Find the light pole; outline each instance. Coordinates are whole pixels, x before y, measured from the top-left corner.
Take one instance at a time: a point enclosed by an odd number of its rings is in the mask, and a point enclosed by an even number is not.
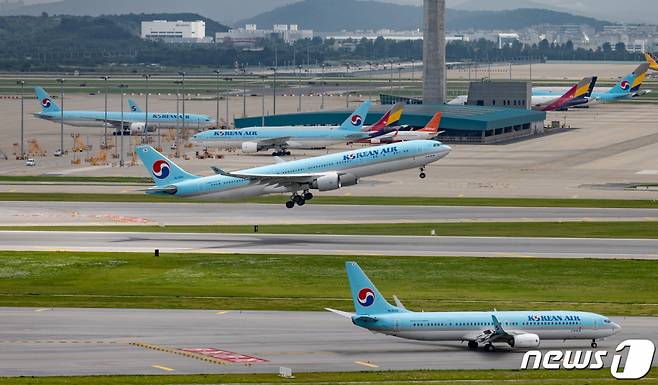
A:
[[[273,115],[276,115],[276,81],[277,71],[276,67],[271,67],[273,68],[269,68],[273,71]]]
[[[324,82],[325,68],[326,64],[322,63],[321,68],[321,102],[320,109],[324,109],[325,89],[325,80]]]
[[[65,79],[61,78],[56,81],[60,83],[60,104],[61,108],[60,115],[60,152],[63,156],[64,150],[64,143],[63,145],[64,137],[64,83]]]
[[[348,77],[349,75],[350,68],[349,64],[345,64],[346,70],[345,78],[346,92],[346,107],[349,108],[349,103],[350,89]]]
[[[398,86],[400,94],[402,90],[402,84],[401,77],[402,67],[398,67]]]
[[[266,81],[267,75],[261,75],[262,85],[262,111],[261,126],[265,127],[265,91]]]
[[[411,78],[412,83],[415,79],[415,63],[414,59],[411,59],[412,70],[411,77]]]
[[[104,102],[104,145],[107,150],[108,144],[107,124],[108,120],[108,91],[109,89],[108,82],[110,78],[109,76],[104,76],[100,78],[105,81]]]
[[[368,84],[368,96],[371,101],[372,99],[372,62],[368,61],[367,63],[369,67]]]
[[[301,84],[301,77],[302,67],[300,64],[297,69],[298,69],[299,72],[297,77],[298,79],[298,94],[299,92],[298,99],[298,107],[297,111],[300,112],[302,111],[302,103]]]
[[[125,84],[120,84],[117,86],[120,90],[121,102],[121,113],[120,136],[121,134],[120,143],[120,167],[124,167],[124,132],[125,134],[124,125],[124,93],[123,89],[129,86]]]
[[[182,85],[182,81],[175,81],[176,87],[176,133],[174,143],[175,151],[175,157],[178,157],[179,152],[178,149],[178,144],[181,126],[179,121],[181,116],[180,111],[180,86]]]
[[[226,128],[229,128],[229,96],[230,98],[229,92],[226,93],[225,104],[225,110]],[[228,90],[228,82],[232,79],[228,77],[227,77],[223,79],[227,84],[227,92]]]
[[[219,127],[220,115],[220,111],[219,113],[220,107],[220,77],[221,71],[217,70],[212,71],[216,74],[216,122],[217,127]]]
[[[25,155],[24,148],[24,87],[25,83],[22,79],[16,83],[21,87],[20,101],[21,99],[21,124],[20,131],[21,129],[20,136],[20,153],[19,157],[22,161],[24,158],[24,153]]]
[[[149,74],[145,74],[141,75],[143,76],[146,82],[146,88],[145,111],[145,115],[144,138],[144,143],[147,143],[148,134],[149,112],[149,101],[150,85],[150,81],[151,75]]]
[[[391,61],[389,62],[390,66],[390,81],[389,79],[390,85],[390,92],[392,95],[393,91],[393,72],[394,74],[393,67],[393,62]]]
[[[180,75],[182,79],[181,83],[182,91],[182,128],[184,131],[186,123],[185,108],[185,77],[186,73],[182,71],[178,73]],[[177,154],[179,153],[178,149],[178,145],[177,148]]]
[[[243,82],[243,112],[242,116],[243,118],[246,117],[246,83],[247,85],[246,78],[246,68],[243,67],[241,71],[242,72]]]

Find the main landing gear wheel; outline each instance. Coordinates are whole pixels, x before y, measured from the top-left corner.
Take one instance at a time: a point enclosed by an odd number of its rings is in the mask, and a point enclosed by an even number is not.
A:
[[[312,200],[313,198],[313,194],[309,192],[305,192],[303,196],[304,198],[304,200]]]
[[[490,344],[486,344],[488,345],[485,345],[484,350],[488,352],[494,352],[495,350],[495,349],[494,345]]]
[[[280,151],[276,151],[272,152],[272,156],[290,156],[291,154],[291,152],[286,150],[278,150]]]
[[[591,346],[594,350],[595,349],[598,347],[598,343],[597,345],[596,341],[593,340],[591,344]]]
[[[474,341],[469,341],[468,344],[468,348],[471,350],[477,350],[478,347],[478,343]]]
[[[293,201],[290,201],[286,202],[286,206],[289,210],[290,209],[294,208],[295,204]]]

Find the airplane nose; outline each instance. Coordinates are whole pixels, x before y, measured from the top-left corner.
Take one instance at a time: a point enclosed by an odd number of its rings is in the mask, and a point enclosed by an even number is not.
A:
[[[622,328],[620,325],[614,322],[611,323],[613,330],[614,334],[615,333],[619,332]]]

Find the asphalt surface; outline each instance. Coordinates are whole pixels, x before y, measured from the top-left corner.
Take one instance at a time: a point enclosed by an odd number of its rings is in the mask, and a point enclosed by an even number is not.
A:
[[[458,343],[439,343],[413,342],[375,334],[357,328],[344,318],[326,312],[263,312],[160,310],[0,308],[0,376],[20,376],[114,374],[163,374],[277,372],[280,366],[290,367],[294,371],[343,371],[429,369],[517,369],[520,365],[523,353],[504,349],[491,353],[468,351],[465,345]],[[613,318],[623,329],[619,334],[599,343],[599,349],[611,351],[606,360],[608,366],[618,342],[633,338],[658,340],[658,318]],[[167,349],[193,349],[210,348],[238,353],[268,361],[248,365],[244,363],[217,364],[179,355],[169,351],[158,351],[129,344],[144,343]],[[588,341],[543,341],[541,349],[590,349]]]
[[[159,223],[169,225],[242,224],[297,224],[320,223],[367,223],[485,221],[588,221],[649,220],[658,221],[658,209],[553,208],[489,207],[394,206],[318,205],[310,203],[302,208],[286,209],[283,203],[279,205],[249,204],[137,203],[70,202],[0,202],[0,216],[4,225],[109,224]]]
[[[484,237],[455,237],[367,236],[319,235],[229,234],[169,233],[130,233],[80,232],[0,231],[0,250],[28,250],[41,251],[48,250],[126,252],[152,252],[155,248],[165,252],[200,253],[302,254],[333,255],[379,255],[424,256],[546,257],[579,258],[658,259],[658,239],[637,240],[633,239],[516,238]]]

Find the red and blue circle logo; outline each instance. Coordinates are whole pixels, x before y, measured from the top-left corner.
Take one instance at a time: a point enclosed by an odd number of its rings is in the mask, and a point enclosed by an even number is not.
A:
[[[629,81],[623,80],[620,85],[623,90],[629,90],[631,87],[631,85]]]
[[[153,164],[152,168],[153,174],[156,178],[160,179],[164,179],[168,177],[170,173],[170,166],[166,161],[162,160],[158,160]]]
[[[137,112],[137,107],[136,106],[132,106],[131,109],[132,112]]]
[[[363,121],[362,117],[358,115],[353,115],[351,119],[351,123],[355,126],[361,126],[361,125]]]
[[[364,307],[368,307],[372,305],[374,303],[375,299],[375,295],[371,288],[364,288],[360,290],[358,294],[357,299],[360,305]]]
[[[42,98],[41,104],[44,108],[48,108],[51,107],[52,103],[50,99],[48,98],[44,98],[43,100]]]

